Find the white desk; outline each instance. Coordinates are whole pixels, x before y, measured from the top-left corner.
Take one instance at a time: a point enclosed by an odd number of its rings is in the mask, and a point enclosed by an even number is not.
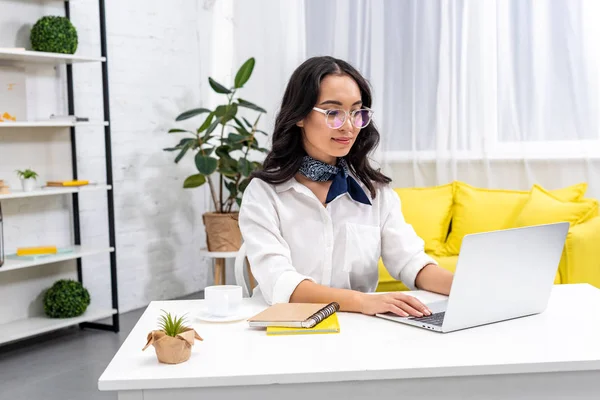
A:
[[[190,360],[180,365],[159,365],[152,347],[142,352],[147,333],[154,328],[160,309],[178,313],[189,312],[191,316],[202,305],[202,301],[163,301],[151,303],[100,378],[99,390],[118,391],[120,400],[193,399],[304,399],[332,398],[345,400],[372,397],[382,398],[455,399],[600,399],[600,291],[588,285],[555,286],[547,311],[538,315],[446,334],[442,334],[359,314],[339,313],[340,334],[267,337],[264,331],[249,328],[246,322],[215,324],[194,321],[193,326],[205,340],[196,342]],[[266,306],[255,299],[245,299],[250,310],[259,311]]]

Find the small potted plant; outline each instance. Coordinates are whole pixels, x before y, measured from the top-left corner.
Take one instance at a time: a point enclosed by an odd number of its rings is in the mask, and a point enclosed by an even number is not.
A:
[[[191,355],[191,349],[194,344],[194,339],[203,340],[194,329],[186,326],[185,316],[179,317],[163,310],[163,314],[159,318],[159,330],[154,330],[149,333],[147,337],[147,342],[143,350],[153,345],[159,362],[167,364],[177,364],[187,361]]]
[[[34,171],[30,169],[26,169],[24,170],[17,170],[17,174],[21,181],[22,187],[24,192],[29,192],[34,190],[36,185],[36,181],[38,174]]]

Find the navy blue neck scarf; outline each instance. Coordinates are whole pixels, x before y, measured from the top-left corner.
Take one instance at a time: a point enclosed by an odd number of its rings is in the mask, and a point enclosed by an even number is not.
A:
[[[327,195],[326,203],[330,202],[341,194],[348,192],[352,199],[363,204],[371,205],[372,204],[362,188],[354,178],[350,176],[348,167],[346,162],[343,158],[339,158],[336,167],[315,159],[309,156],[305,156],[299,171],[300,173],[313,181],[322,182],[333,180]]]

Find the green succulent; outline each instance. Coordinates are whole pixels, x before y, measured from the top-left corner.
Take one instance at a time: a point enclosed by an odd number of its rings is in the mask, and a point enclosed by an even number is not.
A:
[[[45,314],[51,318],[70,318],[82,315],[86,310],[90,302],[90,296],[88,290],[84,288],[81,283],[73,280],[63,279],[56,282],[45,292],[43,300]]]
[[[186,325],[185,315],[177,318],[177,316],[162,310],[164,314],[159,317],[159,326],[161,330],[165,332],[165,334],[169,336],[174,337],[182,333],[188,329]]]
[[[30,39],[33,49],[37,51],[68,54],[74,54],[78,46],[78,35],[76,29],[68,18],[60,16],[44,16],[35,23],[31,30]]]

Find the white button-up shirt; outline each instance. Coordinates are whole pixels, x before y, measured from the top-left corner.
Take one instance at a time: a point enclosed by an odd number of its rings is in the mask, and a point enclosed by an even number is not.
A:
[[[424,252],[424,242],[404,219],[398,195],[388,185],[378,185],[375,199],[365,190],[373,205],[367,205],[354,201],[348,193],[340,195],[324,207],[313,192],[294,178],[280,185],[272,185],[256,178],[251,181],[244,193],[239,218],[239,224],[246,247],[248,260],[253,274],[258,284],[254,294],[261,293],[268,304],[287,302],[299,283],[307,279],[326,286],[368,292],[374,292],[378,283],[378,263],[380,256],[391,275],[414,290],[417,273],[426,265],[436,262]]]

